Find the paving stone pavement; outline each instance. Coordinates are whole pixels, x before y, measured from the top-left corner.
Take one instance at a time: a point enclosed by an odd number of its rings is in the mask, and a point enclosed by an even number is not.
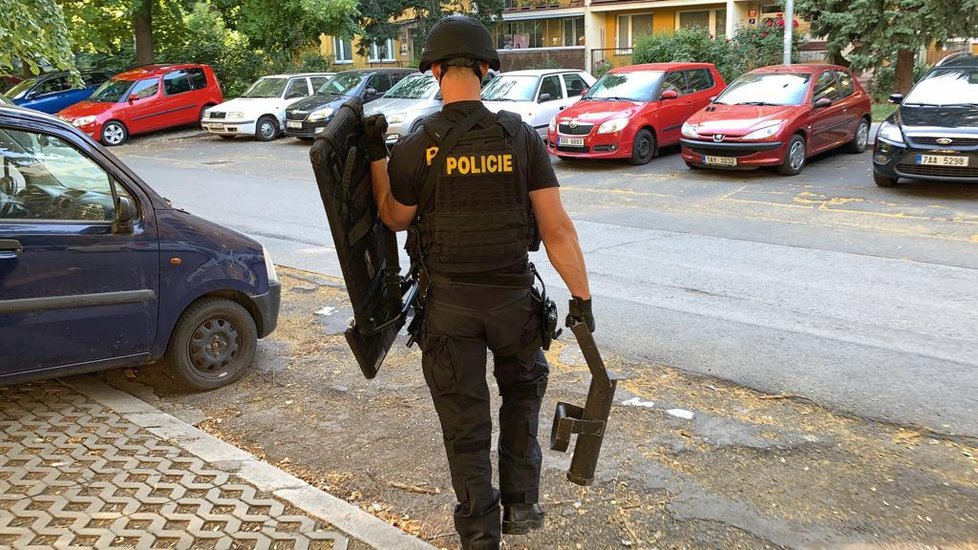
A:
[[[59,381],[51,381],[0,388],[0,548],[75,548],[322,549],[346,550],[351,543],[351,536],[223,470],[126,419],[121,415]],[[354,539],[353,546],[366,546]]]

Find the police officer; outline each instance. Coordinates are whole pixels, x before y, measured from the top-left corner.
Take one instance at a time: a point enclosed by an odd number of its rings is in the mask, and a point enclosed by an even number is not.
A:
[[[464,549],[497,549],[502,533],[522,534],[542,526],[544,513],[538,503],[542,455],[537,439],[540,406],[546,388],[549,368],[541,348],[541,306],[531,290],[533,277],[527,257],[538,231],[549,258],[573,296],[567,321],[582,320],[594,331],[587,274],[576,231],[561,202],[558,184],[547,152],[536,132],[511,113],[492,114],[480,101],[481,82],[490,69],[499,70],[500,61],[487,28],[469,16],[449,16],[436,23],[428,34],[419,69],[430,70],[440,85],[444,106],[442,111],[425,119],[423,129],[405,137],[395,146],[388,161],[384,139],[387,123],[380,114],[365,120],[374,192],[381,220],[394,231],[411,229],[421,248],[413,259],[424,265],[423,290],[427,304],[421,341],[423,373],[441,423],[456,498],[455,525]],[[487,349],[493,351],[493,371],[500,393],[498,458],[500,491],[492,486],[490,395],[486,380]]]

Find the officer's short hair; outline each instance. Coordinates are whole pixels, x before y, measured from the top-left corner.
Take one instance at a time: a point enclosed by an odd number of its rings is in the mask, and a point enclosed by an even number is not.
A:
[[[477,78],[481,80],[483,76],[481,72],[481,64],[486,62],[486,61],[463,57],[455,57],[438,62],[443,66],[442,76],[452,68],[471,68]]]

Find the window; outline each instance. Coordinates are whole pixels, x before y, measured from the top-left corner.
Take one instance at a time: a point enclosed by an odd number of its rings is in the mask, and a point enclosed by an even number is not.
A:
[[[617,17],[618,25],[617,48],[632,48],[639,38],[643,36],[652,34],[652,24],[653,18],[652,14],[639,14],[635,15],[622,15]]]
[[[114,193],[129,197],[122,188],[113,184],[108,174],[98,165],[66,142],[56,137],[16,129],[0,128],[0,219],[25,219],[71,221],[111,221],[115,218]]]
[[[310,94],[307,83],[305,78],[295,78],[290,81],[285,92],[285,99],[291,99],[304,97]]]
[[[391,88],[391,80],[389,75],[385,74],[374,74],[369,80],[366,87],[375,89],[378,93],[383,94]]]
[[[352,63],[352,40],[333,37],[334,59],[336,63],[345,64]]]
[[[562,41],[560,45],[565,46],[580,46],[584,45],[584,18],[582,16],[573,18],[563,18],[563,24]]]
[[[838,99],[838,86],[836,80],[834,71],[826,71],[821,74],[816,81],[815,86],[815,90],[813,96],[813,101],[817,101],[823,98],[834,100]]]
[[[207,80],[205,72],[202,68],[191,68],[186,70],[194,89],[203,89],[207,87]]]
[[[579,75],[575,73],[566,73],[561,77],[563,77],[568,97],[573,97],[580,96],[588,86],[587,82]]]
[[[154,77],[154,78],[145,79],[138,81],[132,89],[129,95],[135,95],[139,99],[151,97],[157,95],[159,88],[159,79]]]
[[[546,101],[561,99],[564,97],[559,78],[557,75],[551,75],[543,78],[541,84],[538,96],[538,101],[542,99],[544,94],[548,94],[550,98]]]
[[[394,49],[393,40],[389,38],[385,41],[379,44],[373,43],[370,47],[368,61],[371,62],[389,62],[394,61]]]
[[[851,77],[848,73],[841,71],[836,72],[839,84],[839,97],[842,98],[847,97],[854,93],[854,85]]]
[[[697,92],[707,90],[712,88],[714,84],[712,76],[708,69],[697,69],[687,71],[687,75],[689,86],[692,92]]]
[[[687,82],[686,75],[684,71],[669,72],[665,78],[662,85],[662,91],[670,90],[674,90],[681,96],[690,92]]]
[[[725,36],[726,32],[726,8],[717,9],[688,11],[679,12],[677,17],[676,28],[685,28],[700,27],[706,29],[714,38],[721,38]]]
[[[314,91],[318,89],[324,85],[328,81],[329,77],[309,77],[312,84],[312,88]]]
[[[34,91],[35,95],[42,95],[61,92],[72,89],[67,77],[58,77],[56,78],[52,78],[45,80],[38,84]]]
[[[189,75],[184,71],[172,71],[163,76],[165,94],[170,96],[188,92],[194,90]]]

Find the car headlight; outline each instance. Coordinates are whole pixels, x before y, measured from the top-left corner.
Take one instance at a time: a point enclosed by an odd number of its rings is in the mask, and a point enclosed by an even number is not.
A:
[[[621,131],[628,125],[629,119],[625,118],[617,118],[606,121],[600,125],[597,131],[598,134],[612,133]]]
[[[697,138],[698,134],[695,126],[694,126],[688,122],[684,122],[681,129],[681,133],[683,137],[692,138]]]
[[[898,126],[888,121],[884,121],[880,126],[877,137],[898,144],[904,144],[903,134]]]
[[[402,123],[405,119],[405,113],[395,113],[385,117],[388,123],[393,124]]]
[[[228,112],[227,117],[229,119],[235,120],[240,119],[244,119],[245,115],[244,112]]]
[[[334,112],[334,108],[324,108],[326,109],[318,110],[313,112],[308,116],[307,120],[311,122],[321,121],[331,117]]]
[[[765,139],[775,135],[780,131],[781,123],[770,125],[754,131],[744,136],[742,139],[747,140],[752,140]]]
[[[77,118],[71,121],[72,125],[76,127],[86,126],[95,122],[96,120],[96,116],[89,115],[91,116],[85,116]]]
[[[267,274],[268,278],[270,284],[279,282],[279,278],[276,269],[269,252],[266,247],[262,244],[262,251],[264,259]]]
[[[552,117],[549,123],[548,128],[548,132],[552,132],[556,131],[557,126],[556,117],[557,116],[553,117]]]

